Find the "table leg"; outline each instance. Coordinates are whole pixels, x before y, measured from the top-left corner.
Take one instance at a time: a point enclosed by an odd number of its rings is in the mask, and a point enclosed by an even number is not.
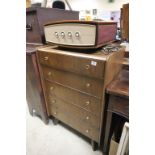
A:
[[[110,140],[112,136],[111,128],[112,118],[112,112],[107,112],[106,126],[105,130],[105,134],[103,148],[103,152],[104,154],[108,154],[109,153],[110,141]]]

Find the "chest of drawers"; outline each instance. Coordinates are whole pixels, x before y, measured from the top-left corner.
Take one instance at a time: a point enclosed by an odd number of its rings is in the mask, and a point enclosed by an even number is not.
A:
[[[102,132],[102,128],[104,127],[104,94],[106,85],[115,77],[121,68],[121,66],[117,60],[122,58],[124,53],[122,47],[116,52],[114,52],[106,56],[102,50],[98,50],[97,52],[89,54],[83,53],[76,53],[76,52],[59,49],[55,46],[55,47],[48,46],[50,47],[43,47],[38,49],[37,54],[43,87],[48,115],[53,117],[68,125],[81,133],[92,140],[93,144],[96,143],[100,144]]]

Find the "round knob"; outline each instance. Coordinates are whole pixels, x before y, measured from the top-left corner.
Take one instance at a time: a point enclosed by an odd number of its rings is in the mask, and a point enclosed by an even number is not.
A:
[[[58,32],[55,32],[55,37],[58,38],[59,37]]]
[[[44,58],[44,60],[48,61],[46,60],[50,59],[46,56]]]
[[[70,32],[68,32],[68,37],[71,38],[72,37],[72,33]]]
[[[86,105],[87,107],[90,103],[90,101],[86,101]]]
[[[54,116],[55,115],[58,113],[54,112]]]
[[[51,72],[48,72],[48,75],[51,76]]]
[[[53,85],[51,88],[50,86],[50,90],[53,90],[54,89]]]
[[[86,119],[89,120],[89,116],[87,116]]]
[[[78,39],[80,36],[79,32],[76,32],[75,35]]]
[[[61,37],[64,38],[65,37],[65,33],[63,32],[61,32]]]
[[[56,100],[52,100],[52,103],[56,103]]]
[[[86,87],[90,87],[90,83],[88,83],[87,82]]]
[[[90,65],[86,65],[85,68],[88,69],[90,68]]]
[[[90,132],[88,131],[90,130],[86,130],[86,133]]]

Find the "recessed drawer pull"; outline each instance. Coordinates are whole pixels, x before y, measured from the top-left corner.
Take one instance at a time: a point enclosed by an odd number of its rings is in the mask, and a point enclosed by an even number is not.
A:
[[[90,65],[86,65],[85,68],[86,69],[88,70],[90,67]]]
[[[86,133],[89,133],[89,130],[86,130]]]
[[[90,87],[90,83],[88,83],[87,82],[86,87]]]
[[[44,60],[47,61],[49,59],[46,55],[46,57],[44,57]]]
[[[52,86],[51,85],[50,90],[53,90],[55,88]]]
[[[89,120],[89,116],[87,116],[86,119]]]
[[[52,73],[50,72],[48,72],[48,74],[50,77]]]
[[[86,105],[87,107],[90,103],[90,101],[86,101]]]
[[[56,100],[52,100],[52,103],[56,103]]]

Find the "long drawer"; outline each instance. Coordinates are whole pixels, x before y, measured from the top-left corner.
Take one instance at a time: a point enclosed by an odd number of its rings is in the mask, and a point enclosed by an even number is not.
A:
[[[48,95],[47,97],[51,99],[54,99],[51,97],[55,96],[65,101],[75,105],[84,109],[93,113],[98,116],[100,116],[101,104],[101,100],[100,100],[96,98],[73,90],[60,85],[53,82],[50,82],[46,81],[46,90]]]
[[[99,129],[99,126],[100,118],[85,110],[72,104],[68,103],[68,102],[58,98],[59,97],[53,97],[51,103],[50,101],[50,106],[52,105],[56,105],[58,109],[59,108],[63,110],[61,111],[66,114],[70,114],[72,116],[70,117],[75,117],[79,119],[84,123],[88,124],[92,127]]]
[[[99,129],[91,126],[88,122],[87,124],[87,121],[90,121],[85,118],[81,119],[80,116],[82,112],[81,113],[79,109],[78,111],[74,105],[74,108],[72,104],[68,105],[64,103],[63,104],[61,103],[63,105],[59,106],[61,105],[52,104],[50,110],[51,115],[52,115],[56,118],[70,126],[83,134],[92,139],[98,142],[99,134]],[[84,114],[86,113],[84,112],[83,112]],[[79,115],[79,116],[76,115],[80,114]]]
[[[85,92],[89,94],[100,98],[102,97],[103,89],[103,80],[96,79],[83,76],[81,76],[77,74],[69,73],[71,72],[62,71],[47,67],[43,67],[43,72],[45,79],[52,81],[58,82],[59,83],[65,86],[73,88],[83,92]]]
[[[83,57],[79,54],[80,55],[66,55],[59,53],[57,53],[38,51],[38,54],[40,63],[45,65],[48,66],[58,69],[75,73],[92,77],[103,79],[104,75],[104,71],[105,61],[93,58]]]

